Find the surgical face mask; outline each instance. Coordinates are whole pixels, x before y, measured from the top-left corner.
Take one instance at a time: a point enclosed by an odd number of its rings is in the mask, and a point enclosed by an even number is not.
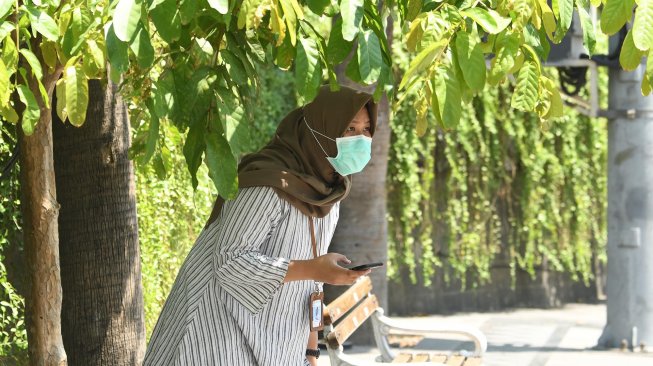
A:
[[[335,140],[319,132],[312,129],[304,119],[306,124],[321,148],[327,157],[327,159],[337,172],[344,176],[360,172],[367,164],[371,158],[371,150],[372,138],[362,135],[335,138]],[[314,133],[336,142],[337,149],[338,153],[336,157],[329,157],[317,138]]]

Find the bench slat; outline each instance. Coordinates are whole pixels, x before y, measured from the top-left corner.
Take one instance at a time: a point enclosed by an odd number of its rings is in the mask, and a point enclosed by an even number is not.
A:
[[[450,356],[447,361],[446,364],[446,365],[455,366],[463,366],[463,364],[465,361],[465,357],[463,356],[456,355],[454,356]]]
[[[327,336],[327,340],[332,347],[336,348],[344,342],[379,306],[375,295],[370,295],[362,302],[350,313],[344,318],[340,322]]]
[[[329,325],[335,322],[348,311],[371,292],[372,288],[372,284],[371,280],[368,276],[364,276],[346,291],[333,301],[329,305],[325,307],[323,314],[325,325]]]
[[[391,362],[394,363],[409,363],[412,359],[412,354],[405,353],[401,353]]]
[[[411,362],[413,363],[422,362],[428,362],[430,358],[430,355],[427,353],[419,353],[421,354],[416,354],[413,358]]]
[[[430,358],[430,361],[433,362],[445,363],[447,359],[447,356],[442,354],[432,354]]]

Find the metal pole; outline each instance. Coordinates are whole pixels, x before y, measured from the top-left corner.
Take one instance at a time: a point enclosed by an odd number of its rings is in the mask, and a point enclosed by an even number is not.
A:
[[[641,64],[637,70],[629,72],[619,69],[611,69],[609,73],[608,170],[608,263],[607,286],[607,323],[599,340],[599,345],[606,347],[637,347],[642,342],[648,346],[653,346],[653,96],[642,97],[640,86],[645,70]],[[614,36],[610,40],[610,48],[614,49],[618,40]]]

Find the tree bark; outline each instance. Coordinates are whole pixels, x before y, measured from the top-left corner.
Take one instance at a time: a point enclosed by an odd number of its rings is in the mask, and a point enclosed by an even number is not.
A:
[[[41,112],[40,119],[32,135],[27,136],[23,133],[22,128],[18,128],[20,152],[20,162],[21,208],[23,220],[24,250],[28,272],[26,304],[25,312],[28,341],[28,351],[31,365],[66,365],[66,353],[62,342],[60,317],[62,302],[62,296],[59,259],[58,222],[59,206],[57,200],[52,148],[52,129],[51,110],[44,106],[37,87],[34,80],[30,80],[30,88],[37,97]],[[45,77],[44,84],[51,100],[54,83],[61,70]]]
[[[373,283],[373,292],[379,300],[381,306],[387,310],[387,283],[386,272],[388,247],[387,242],[386,195],[386,183],[387,163],[390,139],[389,116],[389,104],[385,95],[379,102],[378,108],[377,125],[373,138],[372,149],[372,158],[370,162],[362,172],[352,176],[353,185],[349,195],[341,204],[339,221],[334,236],[330,245],[330,251],[344,254],[355,264],[360,264],[374,262],[383,262],[386,266],[374,269],[370,275]],[[373,344],[374,340],[371,325],[366,321],[350,339],[353,343],[362,344]],[[345,76],[346,62],[336,67],[336,73],[339,81],[344,85],[371,93],[374,93],[374,86],[364,87],[353,82]],[[327,304],[348,288],[328,286],[325,291],[325,300]],[[392,18],[389,16],[386,31],[389,47],[392,43]]]
[[[141,365],[144,356],[145,346],[144,313],[133,166],[128,157],[130,142],[130,128],[126,108],[112,83],[105,87],[97,80],[90,80],[89,85],[89,103],[85,124],[79,128],[63,123],[53,114],[55,170],[58,184],[57,194],[61,205],[59,224],[63,297],[62,326],[64,343],[69,355],[69,365]]]

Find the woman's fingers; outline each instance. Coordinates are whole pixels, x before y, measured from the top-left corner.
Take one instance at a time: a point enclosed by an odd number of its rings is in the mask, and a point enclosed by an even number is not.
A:
[[[338,263],[350,264],[351,262],[345,255],[337,253],[329,253],[317,258],[316,265],[321,268],[318,272],[322,274],[318,280],[319,281],[335,285],[352,285],[356,280],[362,276],[368,275],[372,270],[368,269],[363,271],[355,271],[342,267]]]
[[[351,262],[345,255],[337,253],[332,253],[335,254],[335,258],[337,263],[341,263],[350,264]]]

